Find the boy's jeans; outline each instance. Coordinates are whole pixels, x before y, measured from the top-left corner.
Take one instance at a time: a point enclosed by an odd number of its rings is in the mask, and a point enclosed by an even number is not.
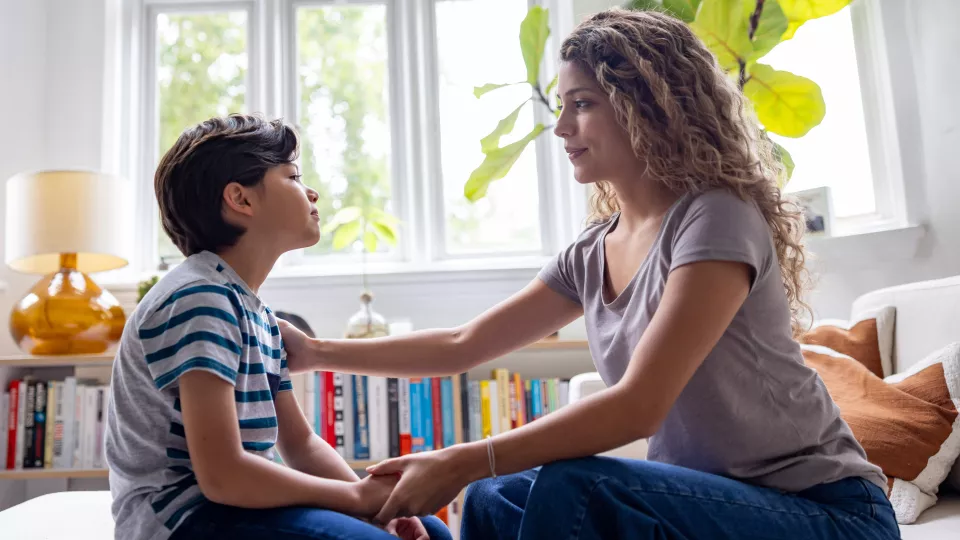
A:
[[[460,540],[518,539],[523,540],[614,539],[649,540],[740,540],[744,539],[891,540],[900,538],[894,512],[882,489],[857,477],[817,486],[795,494],[750,485],[727,478],[655,462],[597,457],[555,462],[536,470],[475,482],[467,490]]]
[[[325,540],[396,540],[396,538],[381,529],[355,518],[329,510],[303,507],[290,507],[270,509],[245,509],[211,503],[207,503],[188,517],[175,531],[170,540],[210,540],[214,539],[245,540],[304,540],[308,539]],[[431,540],[451,540],[451,533],[439,518],[431,517],[420,518]]]

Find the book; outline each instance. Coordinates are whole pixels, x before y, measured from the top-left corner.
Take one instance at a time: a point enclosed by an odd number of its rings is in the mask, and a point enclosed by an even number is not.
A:
[[[400,446],[399,395],[399,382],[397,378],[386,378],[387,398],[387,435],[388,457],[398,457],[400,454]]]
[[[368,381],[367,376],[353,375],[354,429],[354,450],[353,459],[360,460],[370,460],[369,428],[368,419],[367,399]]]
[[[412,432],[411,397],[410,393],[411,385],[410,379],[404,378],[399,379],[398,408],[400,455],[406,455],[412,453]]]

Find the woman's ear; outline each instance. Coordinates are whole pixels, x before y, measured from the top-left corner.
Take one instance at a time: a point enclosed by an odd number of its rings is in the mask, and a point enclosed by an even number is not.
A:
[[[223,195],[224,211],[233,212],[243,215],[248,216],[253,216],[253,206],[251,198],[253,194],[250,189],[235,182],[231,182],[224,188]]]

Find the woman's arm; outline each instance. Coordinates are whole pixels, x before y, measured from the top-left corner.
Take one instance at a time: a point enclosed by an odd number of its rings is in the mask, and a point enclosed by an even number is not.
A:
[[[359,478],[342,457],[325,441],[313,431],[291,391],[277,393],[276,408],[278,423],[278,448],[285,463],[294,469],[313,476],[350,482],[357,482]]]
[[[374,474],[388,474],[403,470],[403,477],[377,519],[386,519],[394,515],[421,514],[444,504],[468,483],[490,475],[487,446],[492,441],[497,475],[510,474],[554,461],[592,455],[613,449],[656,432],[686,384],[725,331],[748,294],[751,273],[745,264],[711,261],[690,264],[674,270],[668,278],[660,305],[636,348],[623,378],[616,385],[523,426],[487,440],[458,445],[435,452],[411,455],[386,461],[368,470]]]
[[[371,375],[408,377],[449,375],[459,373],[545,337],[582,315],[582,307],[552,290],[537,278],[521,291],[461,327],[448,329],[424,330],[400,336],[355,340],[346,339],[332,340],[310,339],[291,326],[280,322],[291,372],[323,370]]]

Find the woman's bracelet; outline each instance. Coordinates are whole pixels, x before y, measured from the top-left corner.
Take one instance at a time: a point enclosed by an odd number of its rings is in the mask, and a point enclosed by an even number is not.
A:
[[[492,442],[492,438],[488,437],[487,440],[487,449],[488,459],[491,475],[492,478],[496,478],[495,455]]]

